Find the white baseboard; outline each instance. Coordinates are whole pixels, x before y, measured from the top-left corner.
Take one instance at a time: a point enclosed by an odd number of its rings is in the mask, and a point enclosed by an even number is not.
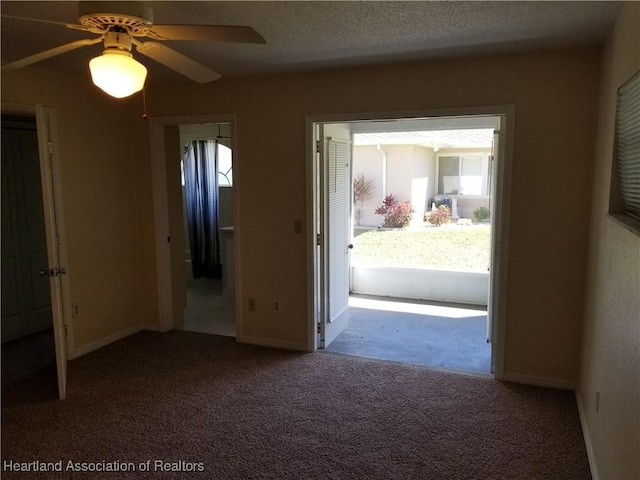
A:
[[[73,357],[69,356],[69,360],[82,356],[116,341],[136,333],[143,328],[140,326],[135,326],[130,328],[120,331],[103,338],[80,347],[73,350]]]
[[[242,343],[261,346],[290,350],[307,352],[307,345],[291,342],[286,342],[275,340],[267,339],[259,337],[243,336],[238,335],[236,339],[238,343]]]
[[[599,476],[594,454],[593,445],[590,438],[589,429],[588,431],[585,412],[581,394],[576,389],[576,399],[579,415],[581,425],[586,449],[591,472],[592,480],[599,480]]]
[[[576,390],[577,384],[571,381],[554,378],[534,376],[524,374],[508,373],[504,373],[502,380],[510,382],[526,384],[544,387],[568,390]]]

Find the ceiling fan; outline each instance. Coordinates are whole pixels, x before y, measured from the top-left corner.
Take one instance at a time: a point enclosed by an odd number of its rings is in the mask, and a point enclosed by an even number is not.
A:
[[[107,93],[118,98],[122,98],[142,90],[146,77],[146,68],[134,59],[131,50],[134,45],[136,51],[166,66],[199,83],[207,83],[219,79],[220,74],[157,41],[175,40],[216,41],[266,44],[265,38],[249,26],[199,25],[161,25],[153,23],[153,9],[142,3],[131,1],[79,1],[79,24],[67,24],[59,22],[6,15],[1,17],[58,24],[71,29],[86,31],[98,35],[98,37],[78,40],[5,64],[1,69],[17,69],[81,47],[88,46],[103,42],[104,48],[103,54],[92,59],[89,64],[93,82]],[[140,37],[146,37],[155,41],[140,41]]]

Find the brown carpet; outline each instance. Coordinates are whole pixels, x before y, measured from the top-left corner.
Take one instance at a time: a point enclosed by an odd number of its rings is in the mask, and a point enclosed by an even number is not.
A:
[[[591,478],[573,393],[497,382],[491,379],[430,370],[426,368],[325,353],[305,354],[236,344],[232,338],[176,331],[168,333],[141,332],[69,363],[69,398],[62,402],[54,400],[55,382],[34,376],[4,385],[2,412],[2,478],[31,479],[65,478],[84,479],[158,478],[167,479],[545,479],[562,480]],[[132,462],[135,472],[51,472],[45,473],[7,472],[6,461],[29,462],[48,462],[77,462],[79,468],[114,466],[114,462]],[[181,470],[203,467],[205,472],[154,472],[155,460],[171,463],[167,467]],[[150,460],[151,473],[140,472],[140,464]]]

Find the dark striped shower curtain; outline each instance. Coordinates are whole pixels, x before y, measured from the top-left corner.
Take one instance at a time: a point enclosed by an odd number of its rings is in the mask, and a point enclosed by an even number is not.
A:
[[[193,278],[205,277],[215,279],[221,278],[221,271],[218,208],[218,185],[217,162],[215,145],[208,145],[208,141],[195,140],[188,143],[183,159],[183,170],[185,186],[185,206],[193,272]]]

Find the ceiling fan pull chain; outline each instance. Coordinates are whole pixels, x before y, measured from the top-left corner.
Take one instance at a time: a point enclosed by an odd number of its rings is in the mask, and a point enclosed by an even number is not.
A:
[[[146,86],[144,86],[142,90],[143,106],[143,110],[142,119],[147,120],[148,116],[147,114],[146,99]]]

